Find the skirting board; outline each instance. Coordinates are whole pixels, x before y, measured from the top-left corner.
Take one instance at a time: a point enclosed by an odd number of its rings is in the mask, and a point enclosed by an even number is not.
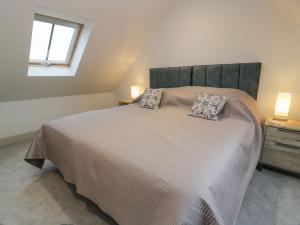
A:
[[[0,149],[17,143],[25,141],[32,139],[35,135],[37,131],[32,131],[34,132],[31,132],[10,137],[6,138],[0,139]]]

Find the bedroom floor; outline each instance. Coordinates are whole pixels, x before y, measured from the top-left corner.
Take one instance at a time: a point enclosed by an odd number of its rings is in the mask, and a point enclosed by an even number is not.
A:
[[[66,183],[60,174],[51,163],[47,162],[43,170],[39,170],[24,162],[23,159],[29,143],[18,144],[0,150],[0,225],[59,225],[63,224],[82,225],[116,225],[113,220],[107,216],[93,203],[80,195],[76,194],[74,186]],[[256,171],[247,192],[238,217],[236,225],[300,225],[300,179],[290,176],[264,169],[263,172]]]

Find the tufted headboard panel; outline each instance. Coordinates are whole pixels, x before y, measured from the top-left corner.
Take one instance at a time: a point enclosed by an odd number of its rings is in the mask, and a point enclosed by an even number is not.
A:
[[[242,90],[246,92],[255,99],[257,98],[260,77],[261,67],[261,63],[241,63],[237,64],[229,64],[207,65],[190,66],[180,67],[156,68],[150,68],[150,88],[165,88],[187,86],[205,86],[209,87],[230,88],[234,88]]]

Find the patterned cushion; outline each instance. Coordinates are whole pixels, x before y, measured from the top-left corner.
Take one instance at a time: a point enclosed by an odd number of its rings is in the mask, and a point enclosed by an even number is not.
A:
[[[142,108],[157,109],[159,107],[163,91],[163,89],[154,89],[146,88],[142,99],[140,103],[140,105]]]
[[[215,120],[219,120],[219,115],[226,103],[227,99],[226,97],[222,96],[213,95],[205,93],[200,93],[192,108],[192,112],[188,115],[206,119]]]

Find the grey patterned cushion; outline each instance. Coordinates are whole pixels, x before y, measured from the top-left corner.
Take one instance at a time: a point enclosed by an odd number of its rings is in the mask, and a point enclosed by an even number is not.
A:
[[[200,93],[192,108],[192,112],[188,114],[191,116],[199,117],[201,118],[213,120],[219,120],[219,115],[226,103],[227,99],[226,97],[222,96],[213,95],[205,93]]]
[[[157,109],[159,107],[163,91],[163,89],[154,89],[146,88],[142,99],[140,103],[140,105],[142,108]]]

